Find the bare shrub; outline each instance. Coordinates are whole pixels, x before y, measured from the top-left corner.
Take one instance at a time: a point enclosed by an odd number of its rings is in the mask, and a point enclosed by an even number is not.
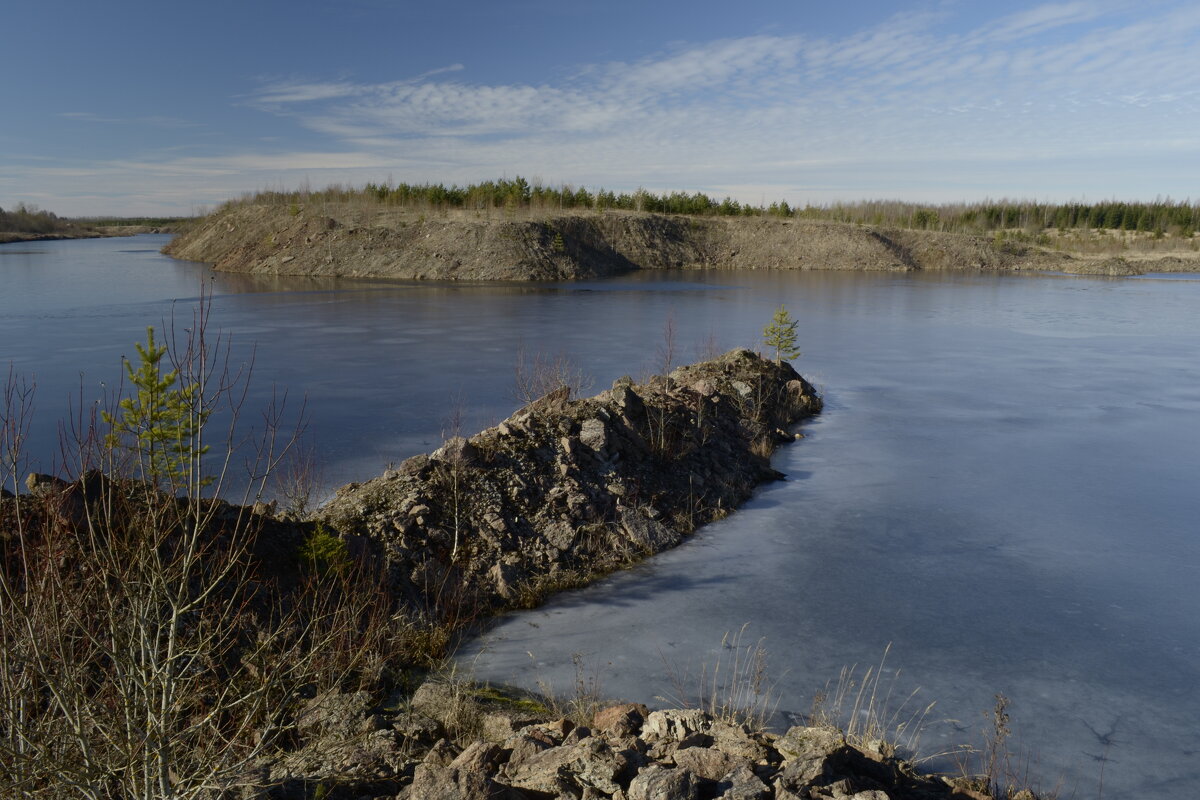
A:
[[[524,405],[528,405],[554,392],[566,388],[569,397],[579,397],[588,392],[593,384],[592,379],[576,366],[569,356],[561,353],[551,356],[538,352],[530,358],[523,347],[518,350],[515,368],[515,398]]]
[[[673,368],[676,357],[676,325],[674,311],[670,310],[667,315],[664,324],[661,342],[658,349],[659,367],[660,373],[665,376],[669,375]]]
[[[138,469],[103,432],[77,431],[78,463],[94,468],[38,494],[0,499],[0,788],[6,797],[181,798],[210,796],[242,786],[258,786],[257,760],[284,742],[299,702],[319,691],[375,685],[407,649],[428,635],[427,625],[392,610],[381,581],[364,564],[322,572],[304,568],[297,529],[201,493],[202,486],[239,488],[247,499],[259,496],[292,439],[280,431],[281,409],[267,409],[265,433],[238,451],[249,473],[235,480],[231,468],[240,439],[235,429],[247,372],[229,369],[228,353],[214,353],[204,334],[207,308],[203,302],[187,338],[171,342],[171,357],[184,385],[196,387],[187,411],[197,422],[194,446],[163,488],[121,468]],[[11,377],[0,422],[6,478],[20,462],[20,443],[28,423],[29,394]],[[221,451],[205,457],[203,443],[211,420],[206,410],[221,407],[232,413]]]
[[[711,331],[695,346],[695,356],[698,361],[709,361],[717,359],[724,353],[719,340],[715,332]]]
[[[288,453],[274,473],[275,492],[284,502],[284,509],[298,519],[304,519],[312,509],[325,485],[323,472],[314,447],[297,443]]]

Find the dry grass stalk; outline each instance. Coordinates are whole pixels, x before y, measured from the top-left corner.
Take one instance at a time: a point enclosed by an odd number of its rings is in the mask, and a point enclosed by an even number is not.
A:
[[[901,673],[897,670],[886,684],[881,684],[890,647],[889,643],[878,665],[867,668],[860,679],[856,665],[841,669],[837,685],[815,699],[812,720],[815,724],[828,726],[840,730],[851,744],[889,754],[903,751],[910,758],[918,754],[921,734],[935,702],[919,708],[910,705],[919,692],[917,687],[896,705],[892,696]]]
[[[538,692],[552,716],[565,718],[581,726],[590,726],[596,713],[607,705],[611,704],[611,699],[604,695],[601,677],[598,669],[587,670],[583,653],[572,653],[574,676],[571,694],[565,695],[557,692],[549,682],[543,679],[537,680]]]
[[[763,638],[751,643],[744,640],[750,623],[745,623],[737,632],[728,632],[723,636],[717,658],[712,664],[702,663],[699,676],[695,680],[696,692],[691,689],[693,680],[686,670],[682,671],[663,659],[675,696],[664,698],[668,703],[688,708],[702,708],[716,719],[735,724],[745,724],[756,730],[765,730],[778,709],[779,697],[768,674],[767,653]]]

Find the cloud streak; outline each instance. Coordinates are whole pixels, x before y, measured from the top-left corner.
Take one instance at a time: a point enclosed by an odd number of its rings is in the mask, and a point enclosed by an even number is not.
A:
[[[471,181],[507,174],[611,187],[702,190],[757,202],[744,187],[799,203],[866,195],[951,200],[1002,194],[1057,198],[1142,192],[1152,178],[1161,184],[1154,193],[1186,195],[1179,161],[1199,165],[1200,96],[1193,77],[1200,72],[1200,7],[1156,2],[1136,11],[1104,2],[1052,2],[963,26],[960,7],[948,3],[935,13],[904,13],[840,38],[765,34],[679,45],[635,61],[580,65],[568,76],[540,83],[482,81],[460,63],[438,67],[412,78],[375,83],[338,79],[272,78],[238,100],[243,105],[303,129],[324,147],[108,163],[103,170],[136,169],[149,176],[190,175],[216,186],[237,176],[260,185],[269,174],[282,184],[328,175],[332,181],[373,179]],[[1145,171],[1147,182],[1105,185],[1106,174],[1128,175],[1134,167]],[[80,111],[68,115],[84,122],[118,122]],[[1055,169],[1051,186],[1047,163],[1077,164],[1073,173]],[[1126,168],[1115,172],[1105,167],[1118,159]]]
[[[991,147],[1006,141],[1021,148],[1040,135],[1021,119],[1034,115],[1042,128],[1078,135],[1089,125],[1106,122],[1122,128],[1121,107],[1195,113],[1192,77],[1200,67],[1195,46],[1200,16],[1183,12],[1136,23],[1090,4],[1058,2],[1008,16],[965,34],[939,34],[936,17],[899,18],[838,41],[762,36],[703,43],[635,62],[588,66],[576,79],[556,85],[499,85],[430,79],[388,84],[292,84],[288,95],[273,87],[262,94],[271,104],[288,105],[328,98],[319,108],[289,109],[307,127],[352,143],[378,148],[427,147],[448,139],[473,141],[485,147],[500,138],[515,145],[506,149],[527,164],[536,150],[568,150],[585,141],[605,153],[624,141],[626,152],[652,172],[665,150],[723,148],[729,162],[770,162],[801,146],[819,145],[828,157],[845,158],[854,139],[862,157],[876,155],[865,147],[929,154],[961,146],[965,134]],[[1088,30],[1067,38],[1059,34],[1086,24]],[[589,159],[588,172],[603,171],[599,159]],[[1111,148],[1118,151],[1126,142],[1114,137]]]

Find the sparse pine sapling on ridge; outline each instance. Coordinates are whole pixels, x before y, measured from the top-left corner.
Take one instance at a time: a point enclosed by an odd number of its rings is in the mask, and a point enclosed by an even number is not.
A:
[[[797,345],[797,321],[791,317],[785,306],[780,306],[774,314],[771,322],[763,330],[764,343],[768,349],[773,350],[776,363],[780,363],[785,359],[791,360],[797,358],[802,354]]]
[[[200,443],[200,435],[210,411],[200,406],[197,385],[178,386],[178,370],[172,370],[164,374],[161,363],[169,348],[155,342],[154,329],[151,325],[147,330],[147,344],[135,343],[139,362],[136,371],[132,362],[125,359],[127,375],[133,393],[120,401],[117,414],[103,413],[104,421],[112,427],[108,439],[110,446],[123,446],[134,454],[144,479],[169,490],[186,489],[199,473],[199,460],[209,448]],[[200,478],[200,486],[210,483],[209,479]]]

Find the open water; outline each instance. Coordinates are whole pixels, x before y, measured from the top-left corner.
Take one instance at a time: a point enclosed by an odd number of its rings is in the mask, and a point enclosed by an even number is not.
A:
[[[694,693],[694,677],[726,655],[721,637],[748,624],[743,641],[763,641],[781,720],[810,711],[813,698],[847,666],[877,664],[890,644],[883,673],[894,707],[916,689],[900,718],[935,702],[923,721],[920,751],[931,756],[964,742],[979,744],[996,693],[1010,698],[1013,768],[1065,796],[1145,798],[1189,796],[1200,777],[1200,281],[965,274],[654,272],[604,282],[544,285],[473,285],[261,279],[223,275],[157,254],[166,236],[0,246],[0,368],[37,385],[27,450],[33,468],[51,472],[64,462],[60,421],[110,395],[146,326],[188,328],[202,285],[212,298],[211,330],[223,333],[234,365],[254,364],[242,424],[261,427],[260,407],[286,389],[290,414],[304,405],[305,438],[322,461],[326,488],[377,475],[387,464],[435,447],[456,423],[469,433],[511,413],[516,352],[568,355],[603,388],[622,374],[646,375],[664,363],[755,342],[781,302],[800,320],[800,371],[825,393],[826,413],[803,426],[806,439],[777,453],[776,464],[790,479],[764,488],[738,514],[704,529],[678,549],[530,612],[510,616],[465,649],[462,658],[482,678],[571,691],[579,670],[607,694],[656,704]]]

